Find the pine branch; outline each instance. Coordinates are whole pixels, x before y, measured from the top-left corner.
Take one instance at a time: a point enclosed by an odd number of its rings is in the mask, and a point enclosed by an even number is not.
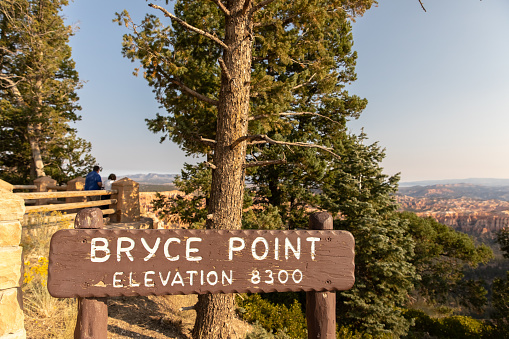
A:
[[[256,5],[252,7],[251,12],[250,10],[251,14],[252,14],[257,11],[273,2],[274,0],[264,0],[262,1]]]
[[[188,87],[184,84],[178,79],[169,76],[165,74],[165,76],[169,82],[170,82],[178,86],[184,91],[194,97],[200,100],[216,106],[218,105],[218,101],[207,97],[206,96],[195,91]]]
[[[281,22],[283,26],[293,23],[293,20],[299,16],[299,14],[296,14],[289,16],[286,18],[275,21],[277,20],[267,23],[263,23],[257,22],[259,23],[254,23],[254,27],[257,28],[261,28],[265,27],[272,26],[276,25],[277,22]]]
[[[158,66],[156,66],[159,71],[158,74],[162,74],[168,81],[178,86],[184,91],[194,97],[198,99],[213,105],[216,106],[218,105],[218,101],[214,99],[208,97],[193,90],[184,84],[180,79],[172,77],[167,74],[163,71],[163,69]],[[146,49],[144,50],[155,57],[157,56],[151,51],[152,50]],[[163,58],[163,63],[168,64]]]
[[[251,0],[245,0],[241,14],[243,17],[246,14],[248,10],[251,3]]]
[[[14,82],[10,77],[2,77],[1,80],[7,82],[9,86],[1,86],[3,87],[11,92],[15,99],[18,105],[26,107],[27,105],[20,91],[17,86],[18,82]]]
[[[288,58],[293,62],[297,64],[303,68],[307,68],[309,66],[313,65],[314,63],[310,61],[309,62],[303,61],[299,61],[294,59],[290,57]],[[300,36],[298,40],[301,40],[302,36],[301,38]],[[306,34],[307,31],[303,33],[304,34]],[[316,73],[315,74],[316,76]]]
[[[221,1],[222,0],[210,0],[213,2],[222,10],[225,15],[230,16],[231,13],[230,12],[226,7]]]
[[[266,143],[279,145],[292,146],[312,148],[316,148],[324,151],[332,155],[338,159],[342,158],[331,150],[333,149],[323,146],[314,144],[299,142],[291,142],[277,141],[272,139],[266,135],[251,135],[249,136],[245,136],[239,138],[230,145],[230,149],[234,149],[237,145],[244,141],[249,141],[248,145],[249,144],[255,144]]]
[[[425,11],[423,12],[427,12],[424,6],[423,5],[422,1],[420,0],[418,0],[421,6],[421,8]]]
[[[222,58],[218,58],[220,59],[218,60],[222,70],[226,77],[229,83],[230,81],[231,83],[232,78],[226,66],[223,59]]]
[[[312,79],[315,77],[316,73],[314,73],[307,82],[300,84],[292,88],[291,90],[294,90],[307,85],[310,84],[311,84]]]
[[[312,112],[286,112],[278,114],[281,116],[300,115],[312,115],[320,117],[325,119],[336,124],[340,124],[340,123],[328,117],[318,113]]]
[[[260,161],[256,161],[250,162],[243,164],[243,168],[260,167],[264,166],[282,164],[286,164],[288,160],[284,159],[279,159],[281,160],[276,160]]]
[[[199,141],[209,146],[214,146],[218,143],[216,141],[212,139],[208,139],[201,137],[200,136]]]
[[[324,118],[336,124],[340,124],[340,123],[328,117],[318,113],[312,112],[285,112],[277,114],[280,116],[284,116],[301,115],[312,115]],[[259,115],[257,116],[249,117],[248,121],[254,120],[258,120],[270,117],[270,115]]]
[[[205,165],[210,168],[214,170],[218,168],[212,163],[208,162],[204,162]]]
[[[15,51],[11,51],[11,50],[3,46],[0,46],[0,51],[2,51],[13,56],[15,56],[17,51],[18,52],[19,52],[17,49],[15,53]]]
[[[25,77],[14,75],[0,74],[0,83],[2,82],[6,82],[8,84],[6,85],[2,85],[0,84],[0,88],[3,88],[8,89],[17,86],[18,84],[19,83],[25,80],[26,80]]]
[[[151,4],[148,5],[148,6],[162,11],[166,17],[168,17],[178,22],[183,27],[195,32],[208,38],[215,42],[225,49],[228,50],[229,48],[225,43],[215,36],[211,34],[193,26],[189,24],[183,20],[170,13],[169,11],[162,7],[157,5]]]

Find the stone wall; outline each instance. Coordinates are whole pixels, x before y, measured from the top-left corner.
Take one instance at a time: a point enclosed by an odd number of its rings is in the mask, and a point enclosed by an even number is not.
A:
[[[24,319],[22,305],[22,298],[21,285],[23,277],[23,271],[22,248],[20,245],[21,237],[21,221],[25,212],[25,206],[23,200],[12,193],[12,186],[9,184],[0,180],[0,339],[11,339],[26,338],[26,333],[24,327]]]

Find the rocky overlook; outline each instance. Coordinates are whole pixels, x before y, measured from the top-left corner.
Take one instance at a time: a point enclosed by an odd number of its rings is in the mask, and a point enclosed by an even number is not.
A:
[[[509,187],[492,187],[468,184],[446,184],[440,185],[405,187],[400,189],[397,198],[401,210],[414,212],[420,216],[430,216],[439,222],[466,233],[474,235],[486,234],[491,235],[509,225]]]

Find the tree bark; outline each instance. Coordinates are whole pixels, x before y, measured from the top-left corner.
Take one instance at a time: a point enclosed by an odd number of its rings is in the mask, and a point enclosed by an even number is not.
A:
[[[41,77],[37,77],[35,84],[35,90],[36,94],[34,98],[37,104],[33,109],[33,116],[36,120],[36,123],[29,125],[29,131],[32,130],[32,133],[29,133],[29,137],[31,148],[32,156],[34,161],[37,178],[45,176],[44,168],[44,164],[41,153],[39,137],[41,134],[41,113],[43,102],[41,95],[43,85]],[[41,49],[39,56],[42,60],[44,58],[44,54]]]
[[[29,122],[27,126],[27,138],[29,142],[31,150],[32,161],[30,162],[33,167],[30,172],[36,175],[34,179],[45,176],[44,167],[44,162],[43,162],[40,148],[40,144],[37,135],[36,128],[33,123]],[[18,104],[28,110],[32,110],[25,101],[17,86],[15,84],[10,87],[10,90]],[[39,103],[42,105],[42,102]]]
[[[36,177],[37,178],[45,176],[44,167],[44,162],[43,162],[38,140],[35,134],[35,130],[32,125],[29,125],[27,129],[28,133],[28,140],[30,145],[32,158],[32,163],[34,167],[33,171]]]
[[[240,137],[247,135],[251,71],[251,55],[252,41],[249,33],[252,28],[252,21],[244,7],[244,1],[229,0],[226,5],[231,15],[225,15],[226,20],[225,31],[225,44],[229,47],[224,49],[223,60],[228,74],[222,73],[218,108],[217,141],[214,153],[214,159],[215,170],[213,168],[211,197],[207,212],[213,216],[207,222],[207,228],[222,229],[240,229],[241,225],[245,172],[243,165],[245,161],[246,149],[245,141],[231,150],[230,145]],[[234,294],[222,295],[200,295],[197,307],[197,317],[192,337],[202,339],[237,338],[230,324],[232,319],[235,315],[235,298]]]

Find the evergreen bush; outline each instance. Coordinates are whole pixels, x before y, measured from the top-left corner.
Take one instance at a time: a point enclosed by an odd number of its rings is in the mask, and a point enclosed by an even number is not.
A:
[[[410,320],[414,320],[414,324],[406,338],[410,339],[427,338],[448,338],[452,339],[459,338],[470,338],[474,339],[490,337],[490,335],[492,328],[481,321],[469,317],[456,315],[442,318],[435,318],[431,317],[421,310],[410,309],[405,311],[405,317]]]
[[[289,306],[282,304],[273,304],[271,301],[263,299],[259,294],[251,294],[237,300],[239,306],[242,310],[241,315],[242,319],[255,324],[255,329],[249,338],[292,338],[296,339],[301,338],[307,338],[306,318],[301,308],[301,304],[296,300]],[[268,333],[266,335],[257,327],[261,327]]]

